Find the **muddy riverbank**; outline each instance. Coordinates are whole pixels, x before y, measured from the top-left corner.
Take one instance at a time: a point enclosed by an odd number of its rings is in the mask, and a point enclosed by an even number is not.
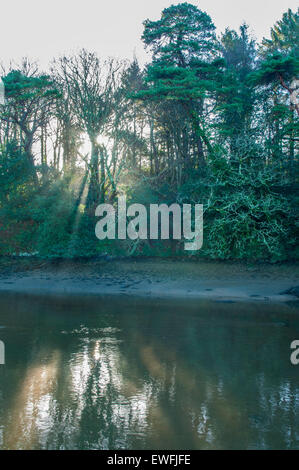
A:
[[[36,259],[32,260],[2,260],[0,264],[0,292],[13,292],[39,294],[51,293],[58,294],[132,295],[131,296],[176,298],[187,299],[211,299],[217,301],[233,302],[234,301],[281,302],[297,300],[293,295],[282,293],[294,286],[299,284],[299,272],[298,265],[291,264],[279,265],[247,265],[239,263],[178,261],[174,260],[104,260],[82,261],[67,261],[61,260],[54,263]]]

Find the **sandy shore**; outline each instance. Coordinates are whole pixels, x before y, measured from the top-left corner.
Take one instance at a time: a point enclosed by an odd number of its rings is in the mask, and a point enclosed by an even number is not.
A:
[[[295,296],[280,293],[299,283],[299,270],[297,265],[262,265],[250,266],[241,264],[214,262],[193,262],[165,260],[124,260],[81,262],[60,262],[56,264],[39,261],[31,262],[27,260],[23,262],[17,261],[8,264],[2,263],[0,267],[0,292],[13,292],[33,294],[73,294],[138,296],[154,298],[209,299],[220,302],[250,301],[259,302],[284,302],[298,300]]]

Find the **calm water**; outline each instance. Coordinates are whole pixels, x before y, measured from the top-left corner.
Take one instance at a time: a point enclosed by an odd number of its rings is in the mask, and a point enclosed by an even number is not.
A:
[[[191,303],[131,300],[125,297],[113,300],[87,297],[33,298],[20,296],[2,295],[0,299],[0,338],[6,344],[6,366],[0,366],[0,449],[250,449],[299,448],[299,367],[290,364],[290,342],[299,338],[299,310],[293,305],[229,304],[207,302]]]

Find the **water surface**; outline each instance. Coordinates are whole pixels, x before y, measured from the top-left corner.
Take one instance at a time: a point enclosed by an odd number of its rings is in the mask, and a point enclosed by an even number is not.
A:
[[[153,300],[72,296],[68,297],[35,297],[2,293],[0,297],[0,339],[6,343],[6,364],[0,367],[0,449],[292,449],[299,448],[299,368],[290,363],[290,343],[299,337],[299,311],[295,305],[272,305],[265,303],[223,303],[207,301],[188,302]]]

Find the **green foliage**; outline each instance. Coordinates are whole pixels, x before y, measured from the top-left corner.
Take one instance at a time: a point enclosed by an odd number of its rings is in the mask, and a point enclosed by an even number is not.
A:
[[[227,28],[221,39],[221,47],[224,60],[224,71],[218,79],[217,96],[216,100],[220,118],[218,126],[220,134],[224,136],[230,140],[231,151],[234,152],[236,140],[249,131],[252,121],[252,115],[257,95],[253,87],[248,84],[248,77],[253,70],[256,53],[254,41],[249,37],[247,24],[243,24],[240,28],[240,34]]]
[[[262,45],[265,51],[287,53],[293,52],[297,57],[299,52],[299,17],[298,10],[294,13],[290,8],[285,14],[284,12],[282,19],[275,24],[271,31],[271,39],[263,39]]]
[[[160,20],[156,21],[145,20],[144,25],[144,32],[142,38],[146,46],[150,47],[153,53],[154,61],[170,65],[185,67],[195,58],[205,59],[215,53],[217,46],[215,28],[208,14],[199,10],[196,6],[186,3],[177,4],[163,10]]]
[[[32,183],[31,175],[32,169],[26,157],[18,148],[14,142],[10,142],[5,148],[0,149],[0,254],[7,254],[17,253],[21,251],[33,251],[32,236],[36,227],[30,215],[30,207],[35,193],[35,189]]]
[[[296,246],[296,230],[294,213],[295,209],[295,202],[281,192],[281,188],[277,174],[259,164],[257,160],[252,160],[250,164],[242,165],[229,163],[225,157],[217,154],[210,164],[209,171],[205,178],[194,178],[181,188],[181,198],[186,202],[200,202],[204,204],[204,244],[199,256],[207,256],[215,259],[266,260],[274,262],[295,257],[294,250]],[[257,149],[253,149],[254,154]]]
[[[298,192],[298,107],[295,94],[298,72],[298,14],[289,10],[271,30],[271,39],[264,41],[259,49],[243,23],[238,32],[227,28],[218,41],[211,17],[193,5],[183,2],[165,9],[158,21],[145,20],[143,42],[153,53],[151,63],[142,70],[136,59],[126,68],[113,60],[102,63],[95,54],[84,50],[71,57],[63,57],[56,61],[50,75],[40,74],[36,68],[31,72],[27,62],[19,69],[10,71],[4,76],[6,104],[0,108],[0,254],[36,253],[43,258],[82,258],[107,255],[136,256],[190,256],[184,249],[182,241],[141,240],[99,241],[95,235],[95,208],[101,201],[116,205],[116,196],[126,193],[128,205],[136,202],[149,208],[150,203],[204,203],[204,248],[191,256],[217,259],[278,261],[298,258],[296,251]],[[88,141],[91,148],[87,153],[81,144]]]
[[[245,168],[242,172],[230,167],[225,184],[215,182],[215,186],[211,186],[211,196],[209,200],[205,219],[207,240],[205,252],[213,258],[230,259],[270,260],[272,261],[287,260],[292,251],[288,252],[287,247],[294,246],[293,231],[293,223],[290,207],[287,199],[276,192],[274,187],[275,179],[266,169],[260,169],[253,167]]]
[[[12,99],[16,100],[23,107],[28,101],[40,98],[47,98],[52,96],[59,97],[59,94],[52,79],[48,75],[34,76],[26,76],[19,70],[11,70],[3,79],[5,87],[5,93],[6,99],[10,101]]]
[[[16,143],[12,141],[5,147],[0,148],[0,185],[1,189],[0,196],[0,200],[2,204],[16,197],[17,193],[21,193],[21,197],[26,197],[26,192],[25,190],[27,181],[29,177],[31,169],[28,163],[28,161],[18,147]]]
[[[276,53],[266,58],[266,60],[261,63],[259,70],[252,74],[250,78],[250,81],[255,84],[267,85],[271,83],[281,83],[281,79],[286,80],[290,80],[299,73],[299,62],[298,58],[291,56],[286,56]]]
[[[38,228],[35,235],[35,247],[40,256],[45,257],[63,257],[67,252],[71,234],[69,219],[74,205],[74,199],[72,194],[68,189],[63,179],[42,189],[36,196],[31,208],[31,215]]]

